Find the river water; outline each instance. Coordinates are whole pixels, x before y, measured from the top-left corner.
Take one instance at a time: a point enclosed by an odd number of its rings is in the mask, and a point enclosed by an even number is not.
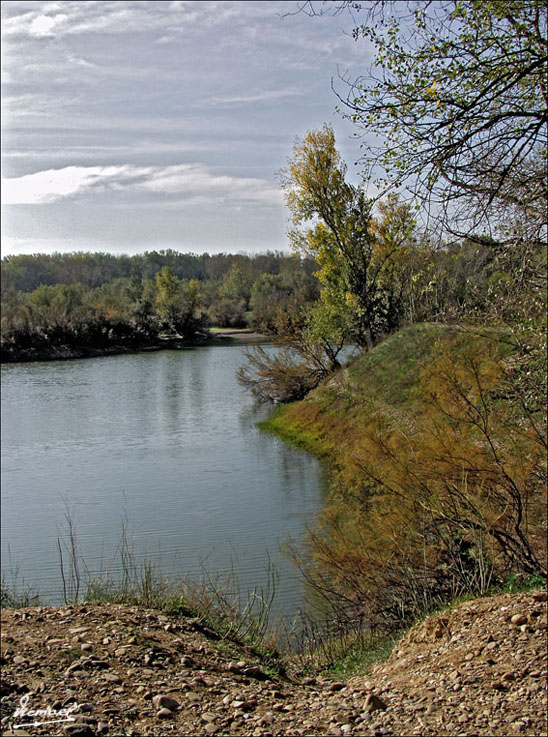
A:
[[[277,608],[291,617],[302,604],[302,586],[292,564],[281,554],[279,546],[290,538],[298,540],[321,507],[327,491],[326,471],[316,459],[257,429],[256,423],[272,410],[257,406],[236,380],[236,371],[245,361],[245,346],[223,346],[114,356],[72,361],[3,365],[2,374],[2,570],[8,582],[15,575],[38,588],[45,603],[60,604],[62,591],[57,540],[67,544],[67,510],[74,523],[80,556],[92,575],[108,567],[119,570],[113,561],[124,523],[136,561],[151,560],[168,575],[197,576],[204,567],[213,575],[236,571],[242,592],[267,583],[269,559],[279,571]]]

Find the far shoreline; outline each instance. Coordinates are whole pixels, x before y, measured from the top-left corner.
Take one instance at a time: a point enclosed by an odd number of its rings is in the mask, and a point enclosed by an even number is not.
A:
[[[270,342],[270,337],[247,328],[212,328],[200,341],[190,344],[176,338],[165,338],[148,345],[115,345],[99,348],[87,346],[80,346],[76,348],[65,346],[52,346],[48,349],[40,348],[36,349],[30,348],[22,350],[16,355],[1,355],[0,364],[8,364],[71,360],[109,356],[161,351],[166,350],[178,350],[216,346],[253,345]]]

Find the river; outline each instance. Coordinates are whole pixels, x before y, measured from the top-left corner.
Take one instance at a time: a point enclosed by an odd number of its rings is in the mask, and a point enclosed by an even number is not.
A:
[[[280,553],[279,544],[299,537],[320,509],[328,489],[325,468],[309,454],[288,447],[277,438],[258,430],[255,424],[272,410],[257,406],[236,380],[236,371],[245,361],[245,346],[221,346],[64,361],[3,365],[2,373],[2,571],[8,581],[15,575],[38,588],[45,603],[61,603],[58,539],[67,544],[67,510],[74,522],[80,555],[92,576],[112,563],[124,523],[137,561],[151,560],[168,576],[196,576],[204,566],[214,575],[236,571],[243,592],[267,583],[269,559],[279,571],[277,610],[292,617],[302,604],[302,586],[292,564]]]

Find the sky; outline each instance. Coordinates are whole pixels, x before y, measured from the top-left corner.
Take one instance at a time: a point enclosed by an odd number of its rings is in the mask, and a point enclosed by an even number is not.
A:
[[[351,179],[359,176],[353,165],[360,153],[355,127],[336,112],[337,100],[331,86],[341,73],[357,77],[371,61],[366,41],[352,39],[353,20],[347,13],[312,18],[297,12],[300,2],[216,0],[135,2],[104,0],[2,1],[2,254],[101,251],[130,254],[167,248],[189,253],[253,253],[288,249],[288,217],[276,174],[291,154],[295,138],[326,123],[332,124]]]

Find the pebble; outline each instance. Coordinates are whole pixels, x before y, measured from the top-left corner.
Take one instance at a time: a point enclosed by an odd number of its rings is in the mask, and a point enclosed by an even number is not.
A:
[[[103,680],[105,680],[111,683],[116,684],[121,683],[122,681],[121,677],[116,674],[112,673],[104,673],[102,676]]]
[[[364,710],[370,713],[374,711],[380,710],[384,710],[387,708],[387,704],[379,697],[372,693],[367,695],[364,704]]]
[[[154,705],[157,709],[166,708],[173,712],[174,712],[180,709],[180,705],[177,700],[167,695],[163,694],[160,694],[153,697],[152,701]]]
[[[527,618],[524,614],[520,613],[512,616],[510,622],[516,626],[520,626],[527,623]]]
[[[64,727],[64,732],[71,737],[95,737],[94,732],[88,724],[81,722],[74,722],[76,723],[69,724]]]
[[[240,701],[236,700],[232,702],[231,707],[237,710],[250,711],[254,709],[256,705],[254,702],[248,701]]]
[[[157,713],[157,717],[160,719],[166,719],[170,718],[174,716],[174,712],[169,709],[164,707],[160,709]]]
[[[217,650],[190,629],[181,617],[176,623],[177,636],[168,633],[166,620],[148,612],[135,610],[134,624],[150,641],[144,650],[127,649],[132,640],[125,607],[88,608],[86,635],[79,637],[77,648],[87,642],[108,660],[101,660],[88,652],[66,669],[78,678],[89,678],[88,682],[73,680],[56,682],[46,668],[57,653],[71,649],[65,633],[82,618],[79,608],[61,623],[45,608],[44,620],[56,624],[42,638],[41,651],[27,639],[21,617],[13,639],[2,638],[3,647],[12,641],[11,650],[3,652],[11,681],[7,705],[11,712],[22,694],[30,690],[37,707],[48,703],[55,708],[82,701],[80,712],[66,735],[141,735],[162,732],[169,734],[251,735],[258,737],[287,734],[302,737],[332,734],[349,737],[356,733],[374,735],[462,735],[542,734],[544,672],[541,659],[544,654],[543,605],[533,603],[532,591],[512,598],[505,595],[490,616],[484,603],[465,604],[466,616],[450,612],[443,641],[432,636],[432,626],[423,637],[420,630],[398,646],[402,656],[374,666],[367,679],[356,677],[347,682],[320,678],[303,678],[299,685],[265,675],[259,667],[233,656],[240,651],[234,647],[230,664],[225,650]],[[36,673],[29,664],[27,678],[15,671],[14,652],[44,672]],[[522,625],[512,622],[513,612],[526,617],[527,633],[518,631]],[[45,695],[39,697],[39,678],[47,680]],[[151,656],[151,668],[141,667],[145,652]],[[56,639],[56,634],[63,634],[58,646],[44,647]],[[99,669],[109,670],[115,680],[106,680]],[[90,712],[103,719],[94,728],[95,718],[82,715]],[[178,708],[171,703],[157,700],[161,696],[174,700]],[[101,649],[101,640],[117,645]],[[30,627],[37,618],[29,613]],[[123,682],[126,689],[113,687]],[[113,652],[119,643],[119,656]]]

